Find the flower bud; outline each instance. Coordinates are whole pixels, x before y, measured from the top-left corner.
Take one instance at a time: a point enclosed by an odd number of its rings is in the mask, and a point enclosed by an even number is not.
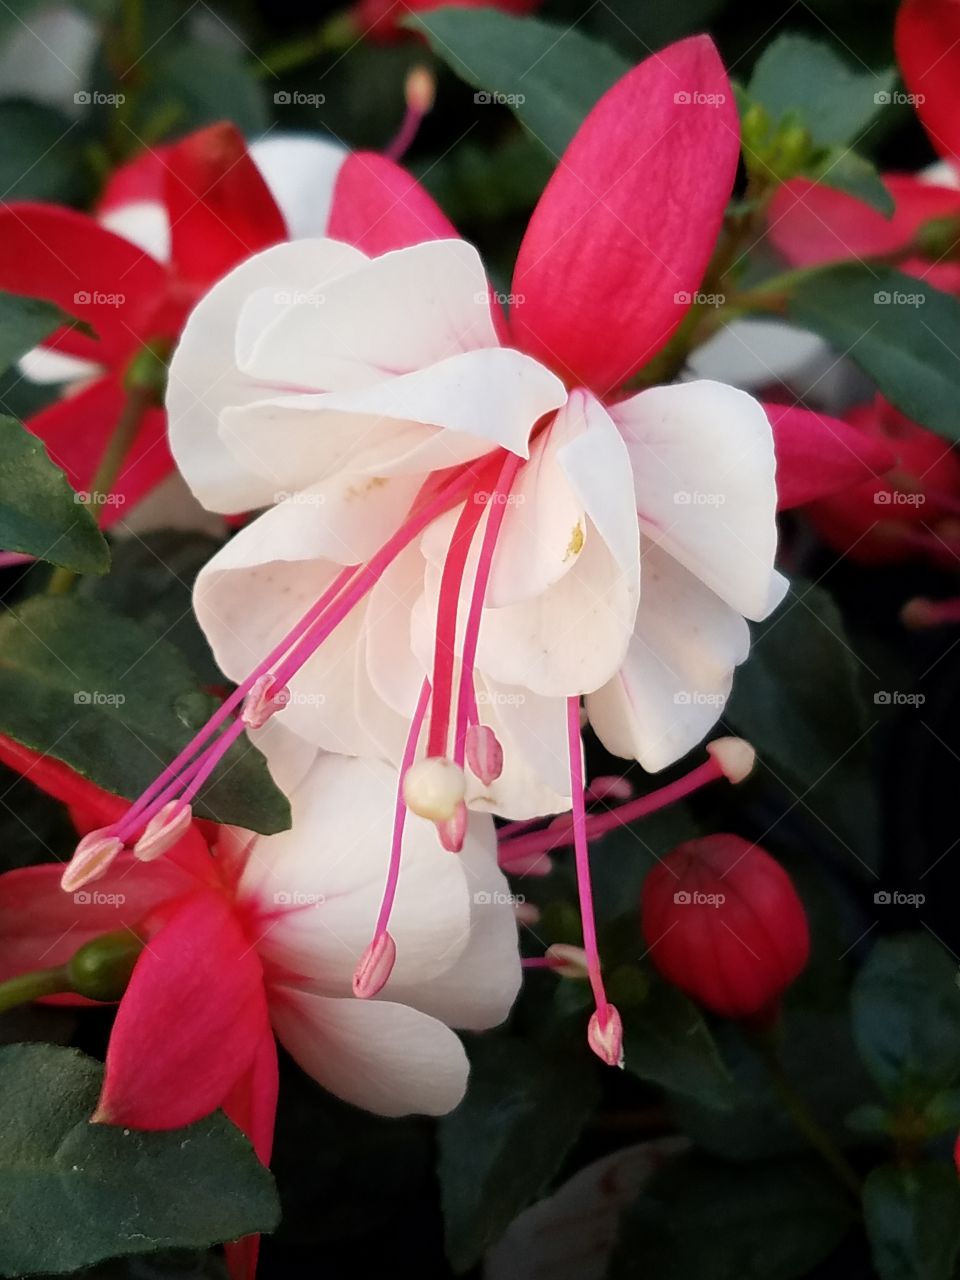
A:
[[[767,1019],[775,1013],[780,996],[804,968],[809,954],[809,935],[805,911],[790,879],[780,864],[761,848],[734,834],[718,834],[686,842],[672,851],[647,877],[642,892],[642,929],[653,963],[664,977],[715,1014],[736,1019]]]
[[[93,938],[77,950],[67,964],[67,974],[73,991],[89,999],[107,1002],[119,1000],[126,989],[135,964],[145,945],[138,936],[129,930],[120,930]]]

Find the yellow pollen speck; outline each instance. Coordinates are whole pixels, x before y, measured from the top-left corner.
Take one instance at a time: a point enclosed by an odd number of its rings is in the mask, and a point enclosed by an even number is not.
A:
[[[360,485],[350,486],[346,492],[347,499],[360,498],[375,490],[380,488],[387,484],[387,477],[372,476],[364,484]]]
[[[574,527],[571,536],[564,558],[564,562],[571,557],[577,555],[581,551],[584,544],[584,533],[581,522],[579,520]]]

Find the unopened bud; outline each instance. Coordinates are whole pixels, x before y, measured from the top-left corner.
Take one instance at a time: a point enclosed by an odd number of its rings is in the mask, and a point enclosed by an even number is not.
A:
[[[353,976],[353,992],[358,998],[366,999],[376,996],[387,982],[392,972],[396,959],[396,945],[390,933],[385,931],[374,938],[363,954]]]
[[[90,832],[80,840],[70,861],[61,878],[61,888],[68,893],[96,879],[104,874],[114,859],[124,847],[124,842],[106,829],[99,829]]]
[[[190,827],[193,819],[191,806],[176,798],[166,804],[148,823],[133,847],[133,853],[140,861],[151,861],[165,853],[177,843]]]
[[[118,1001],[126,990],[135,964],[145,945],[131,930],[121,930],[96,937],[77,950],[66,966],[73,992],[90,999],[106,1002]]]
[[[466,761],[473,774],[487,787],[501,776],[503,765],[503,752],[502,747],[494,732],[489,726],[476,724],[469,727],[467,731],[465,741]]]
[[[744,739],[730,736],[716,739],[707,744],[706,749],[726,778],[733,784],[737,784],[745,780],[753,770],[756,760],[756,752],[752,745]]]
[[[601,1020],[601,1010],[596,1010],[591,1017],[588,1028],[588,1043],[593,1052],[607,1065],[622,1068],[624,1064],[622,1022],[616,1007],[607,1003]]]
[[[465,777],[462,769],[452,761],[438,757],[430,757],[412,765],[403,777],[403,799],[410,811],[417,815],[435,823],[446,822],[453,818],[465,795]]]

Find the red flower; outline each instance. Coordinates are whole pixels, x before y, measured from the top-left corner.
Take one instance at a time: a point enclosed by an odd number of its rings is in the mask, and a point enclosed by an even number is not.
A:
[[[647,876],[642,893],[642,929],[653,962],[664,977],[714,1013],[735,1019],[766,1020],[775,1012],[780,996],[805,967],[810,949],[806,914],[790,879],[779,863],[761,848],[733,834],[718,834],[687,842],[674,850]]]
[[[387,43],[413,34],[400,25],[404,18],[436,9],[447,4],[450,0],[360,0],[351,11],[362,34],[378,42]],[[458,6],[466,8],[481,7],[494,8],[503,12],[520,16],[534,12],[540,6],[541,0],[458,0]]]

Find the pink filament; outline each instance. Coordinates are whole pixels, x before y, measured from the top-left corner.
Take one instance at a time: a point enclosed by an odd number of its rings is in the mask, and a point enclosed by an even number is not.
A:
[[[413,762],[430,698],[431,688],[429,680],[424,680],[408,733],[401,763],[397,791],[391,850],[387,879],[374,932],[374,941],[386,932],[394,903],[398,884],[403,834],[407,809],[403,799],[403,778]]]
[[[581,750],[580,706],[578,697],[574,696],[567,699],[568,746],[571,778],[573,831],[578,894],[588,972],[600,1026],[606,1027],[609,1006],[603,982],[597,941],[590,874]]]

